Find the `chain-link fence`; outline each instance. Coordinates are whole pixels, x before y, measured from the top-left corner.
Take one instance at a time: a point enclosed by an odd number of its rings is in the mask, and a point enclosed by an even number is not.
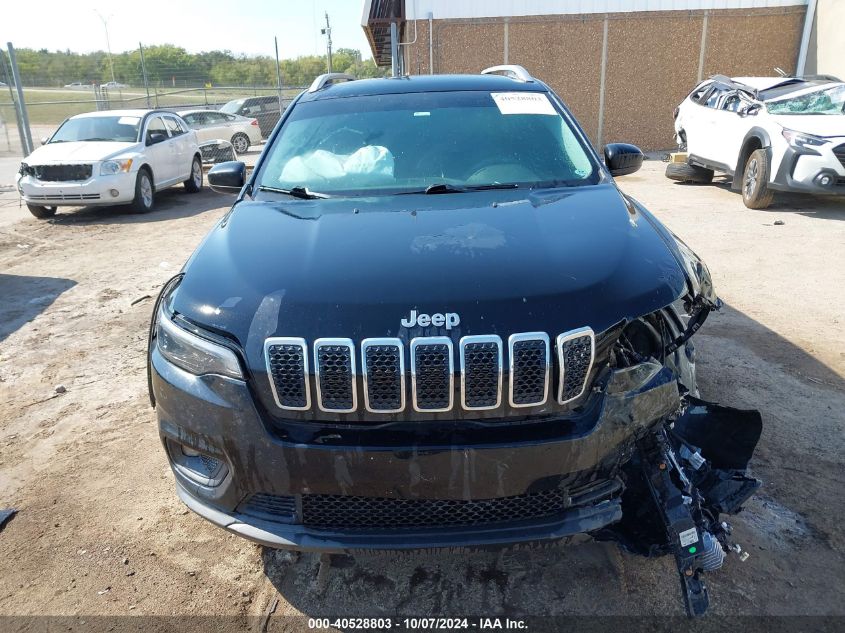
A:
[[[177,111],[196,109],[221,109],[226,113],[256,119],[263,138],[267,137],[287,105],[315,76],[326,71],[326,59],[319,55],[277,62],[275,58],[267,56],[236,56],[226,51],[216,51],[192,54],[179,47],[165,45],[147,47],[139,46],[137,50],[110,55],[103,52],[80,54],[69,52],[21,49],[15,54],[34,147],[38,147],[41,139],[49,136],[64,119],[75,114],[101,110],[162,108]],[[21,125],[17,119],[15,106],[18,96],[13,84],[11,62],[5,51],[0,56],[0,105],[0,154],[22,154]],[[340,49],[333,55],[333,70],[363,77],[384,75],[385,71],[376,67],[371,60],[362,61],[360,51]]]

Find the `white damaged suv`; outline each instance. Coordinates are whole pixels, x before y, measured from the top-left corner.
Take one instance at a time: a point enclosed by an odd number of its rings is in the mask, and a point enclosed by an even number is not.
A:
[[[766,208],[772,201],[774,191],[787,191],[845,195],[845,83],[831,76],[798,77],[737,77],[714,76],[700,83],[675,110],[676,141],[688,154],[687,163],[669,163],[666,176],[678,181],[709,182],[716,171],[733,176],[733,189],[741,190],[745,206],[756,209]]]
[[[65,120],[60,127],[22,162],[17,182],[19,192],[31,213],[40,219],[55,215],[58,206],[116,205],[131,204],[135,211],[144,213],[153,209],[156,191],[182,182],[186,190],[192,193],[200,191],[203,181],[202,163],[195,132],[175,113],[157,110],[113,110],[76,115]]]

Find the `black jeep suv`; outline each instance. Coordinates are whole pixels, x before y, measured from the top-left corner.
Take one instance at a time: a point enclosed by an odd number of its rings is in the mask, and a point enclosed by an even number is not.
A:
[[[208,179],[215,189],[239,192],[236,202],[159,297],[150,333],[150,390],[180,498],[195,512],[222,527],[268,546],[323,551],[493,545],[554,540],[580,533],[618,541],[635,551],[674,553],[692,612],[703,611],[707,596],[698,572],[719,567],[731,543],[719,512],[735,512],[760,483],[744,474],[761,429],[757,415],[698,401],[691,336],[718,302],[705,264],[641,205],[621,192],[611,176],[637,171],[644,157],[633,145],[608,144],[601,160],[560,98],[521,67],[491,68],[477,76],[436,76],[347,81],[347,77],[323,75],[287,109],[248,179],[243,163],[224,163],[213,168]]]

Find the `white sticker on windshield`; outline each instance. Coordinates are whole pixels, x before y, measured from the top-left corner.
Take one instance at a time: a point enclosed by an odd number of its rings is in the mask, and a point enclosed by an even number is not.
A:
[[[123,125],[135,125],[139,123],[140,119],[139,117],[127,116],[123,116],[118,119],[118,124]]]
[[[500,112],[505,115],[512,114],[530,114],[553,115],[557,114],[545,93],[531,92],[506,92],[502,93],[490,93]]]

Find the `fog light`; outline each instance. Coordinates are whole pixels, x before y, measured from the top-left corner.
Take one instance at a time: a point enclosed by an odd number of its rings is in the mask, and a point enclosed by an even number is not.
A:
[[[820,178],[820,184],[824,186],[828,186],[831,182],[831,177],[827,175],[825,175]]]
[[[116,189],[111,189],[110,191],[110,195],[113,197],[118,197],[119,195],[119,191]]]
[[[206,486],[217,486],[229,472],[226,463],[221,459],[169,439],[167,443],[168,449],[174,468],[189,479]]]

